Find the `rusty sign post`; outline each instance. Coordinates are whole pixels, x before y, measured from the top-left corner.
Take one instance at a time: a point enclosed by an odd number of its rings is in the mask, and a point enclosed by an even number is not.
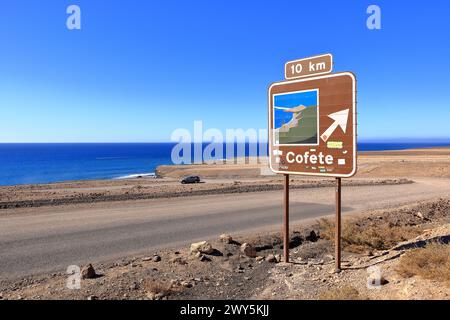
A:
[[[340,272],[341,268],[341,178],[336,178],[336,184],[335,197],[336,201],[335,206],[336,211],[335,220],[335,270],[336,272]]]
[[[287,62],[285,68],[285,77],[290,80],[273,83],[269,88],[268,96],[269,104],[269,161],[270,169],[275,173],[284,175],[284,251],[285,261],[289,262],[289,174],[336,178],[336,237],[335,241],[336,257],[336,271],[340,270],[341,252],[341,178],[347,178],[353,176],[357,169],[356,136],[356,77],[350,72],[327,74],[332,71],[333,58],[331,54],[314,57]]]
[[[283,239],[284,262],[289,263],[289,209],[289,174],[285,174],[284,177],[284,218]]]

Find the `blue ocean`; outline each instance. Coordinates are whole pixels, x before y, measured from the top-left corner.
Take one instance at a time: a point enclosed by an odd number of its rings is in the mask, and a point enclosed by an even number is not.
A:
[[[158,165],[172,164],[171,153],[174,143],[89,143],[61,144],[53,143],[51,144],[0,144],[0,185],[32,184],[57,182],[75,180],[98,179],[112,179],[130,177],[138,175],[152,175]],[[439,143],[359,143],[357,148],[361,151],[394,150],[444,146],[450,146],[450,141]],[[246,155],[250,147],[246,144]]]

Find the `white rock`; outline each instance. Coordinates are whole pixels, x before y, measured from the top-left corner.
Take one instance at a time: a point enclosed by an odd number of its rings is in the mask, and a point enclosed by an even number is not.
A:
[[[233,239],[232,238],[229,234],[223,234],[219,236],[219,239],[220,241],[228,244],[232,242]]]
[[[190,252],[196,254],[194,253],[198,253],[211,254],[214,250],[212,246],[209,242],[205,241],[200,241],[202,242],[192,243],[190,247]]]

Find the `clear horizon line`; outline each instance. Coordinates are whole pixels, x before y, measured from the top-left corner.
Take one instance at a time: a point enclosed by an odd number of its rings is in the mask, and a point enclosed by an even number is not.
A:
[[[18,141],[16,142],[8,141],[6,142],[0,142],[0,144],[145,144],[156,143],[154,144],[163,143],[171,143],[176,144],[180,142],[175,141],[72,141],[68,142],[54,141]],[[450,143],[450,137],[421,138],[411,138],[407,137],[397,138],[396,137],[388,138],[369,138],[359,139],[359,143],[373,142],[384,143],[406,143],[410,142],[423,143]],[[266,140],[255,142],[251,143],[268,143],[268,141]],[[230,142],[238,143],[235,141],[223,141],[223,143],[232,143]],[[204,141],[201,143],[214,143],[214,141]],[[190,142],[193,143],[199,143],[197,142]],[[249,143],[247,140],[245,143]]]

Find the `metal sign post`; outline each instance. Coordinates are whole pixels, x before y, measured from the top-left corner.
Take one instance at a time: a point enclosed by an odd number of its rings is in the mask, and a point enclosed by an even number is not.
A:
[[[289,233],[289,174],[285,174],[284,177],[284,224],[283,237],[284,261],[289,264],[289,244],[290,240]]]
[[[336,201],[335,206],[336,206],[335,229],[335,272],[340,272],[341,270],[341,178],[336,178],[336,191],[335,189],[336,197]]]

